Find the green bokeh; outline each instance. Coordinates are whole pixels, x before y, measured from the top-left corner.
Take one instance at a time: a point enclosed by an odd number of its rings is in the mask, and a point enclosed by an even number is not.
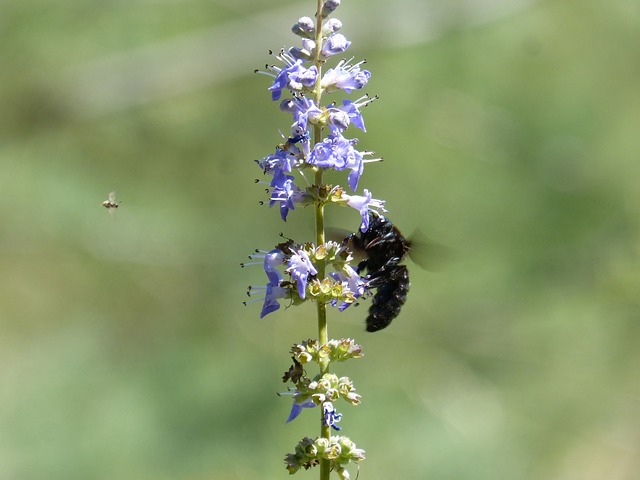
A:
[[[259,320],[259,304],[242,307],[247,285],[265,282],[260,268],[238,268],[249,252],[277,244],[280,231],[300,241],[311,239],[311,210],[296,209],[284,225],[276,212],[258,204],[264,197],[254,160],[270,153],[289,121],[268,98],[268,78],[250,73],[270,60],[266,52],[296,40],[272,22],[290,23],[314,10],[314,2],[104,1],[8,1],[2,5],[0,148],[0,478],[25,480],[208,479],[285,478],[283,457],[303,435],[317,435],[317,416],[309,412],[285,426],[290,402],[277,397],[291,344],[315,335],[314,310],[310,305],[283,310]],[[339,367],[352,377],[364,403],[356,409],[342,404],[344,433],[368,452],[359,478],[573,480],[628,480],[640,477],[640,296],[640,172],[638,131],[640,106],[640,6],[633,0],[551,0],[525,3],[507,14],[482,17],[491,2],[395,1],[343,0],[344,34],[358,27],[352,55],[366,57],[373,76],[366,90],[382,98],[366,109],[367,134],[358,133],[362,149],[376,151],[386,162],[367,166],[360,184],[387,202],[391,217],[407,234],[417,229],[455,251],[440,273],[427,272],[410,263],[413,287],[401,316],[385,331],[372,335],[362,332],[366,306],[330,315],[330,335],[354,338],[365,347],[365,358]],[[358,224],[356,212],[329,210],[329,223],[346,229]],[[99,204],[115,189],[122,206],[111,216]],[[422,9],[439,13],[416,28]],[[301,478],[316,478],[316,471],[297,473]]]

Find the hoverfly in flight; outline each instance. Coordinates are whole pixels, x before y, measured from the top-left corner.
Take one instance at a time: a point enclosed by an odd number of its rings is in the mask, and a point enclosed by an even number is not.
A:
[[[106,200],[102,203],[103,207],[107,208],[111,214],[113,210],[119,207],[120,202],[116,202],[115,196],[115,192],[110,192],[108,196],[108,200]]]

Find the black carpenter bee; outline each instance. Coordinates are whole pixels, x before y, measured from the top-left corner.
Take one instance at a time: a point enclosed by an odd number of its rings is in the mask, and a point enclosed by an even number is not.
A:
[[[344,242],[351,244],[354,250],[364,253],[365,257],[358,265],[356,269],[359,275],[366,270],[366,289],[376,289],[366,320],[366,331],[375,332],[385,328],[398,316],[402,307],[405,303],[410,286],[409,276],[407,267],[399,264],[408,253],[411,244],[392,223],[383,216],[373,211],[369,211],[369,226],[366,232],[359,231],[348,236]]]

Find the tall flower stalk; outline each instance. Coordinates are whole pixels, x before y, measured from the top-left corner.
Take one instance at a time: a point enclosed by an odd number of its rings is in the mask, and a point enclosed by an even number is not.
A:
[[[333,471],[343,480],[350,479],[348,465],[365,459],[364,451],[346,436],[331,433],[341,431],[342,414],[333,405],[342,400],[354,406],[362,402],[350,378],[333,374],[333,364],[362,357],[362,349],[352,338],[329,339],[326,308],[335,307],[341,312],[360,299],[371,295],[372,289],[379,290],[374,297],[375,306],[384,279],[396,282],[395,291],[388,292],[399,308],[404,302],[409,285],[405,267],[398,267],[403,251],[377,266],[377,276],[366,260],[354,265],[352,247],[387,242],[396,228],[383,223],[384,201],[375,199],[366,188],[361,195],[356,194],[365,163],[380,160],[372,157],[373,153],[356,150],[357,139],[345,137],[345,133],[351,126],[366,132],[361,109],[377,98],[361,94],[358,99],[325,104],[324,95],[336,92],[347,94],[361,90],[372,75],[352,58],[333,59],[347,51],[351,43],[340,31],[343,24],[331,16],[341,0],[318,0],[315,18],[301,17],[291,29],[301,40],[301,45],[283,49],[273,55],[279,64],[268,65],[264,71],[256,71],[274,78],[269,89],[273,101],[279,101],[280,109],[292,116],[291,130],[273,152],[256,161],[266,178],[268,197],[269,207],[278,207],[282,220],[286,220],[290,212],[302,206],[313,208],[315,225],[315,241],[302,243],[287,238],[269,250],[258,250],[248,257],[264,267],[267,285],[249,287],[248,294],[262,303],[261,318],[279,309],[282,301],[293,307],[309,301],[316,302],[318,338],[305,340],[292,346],[289,353],[293,363],[283,375],[283,381],[292,385],[282,395],[290,396],[293,402],[287,422],[291,422],[305,410],[319,407],[320,433],[316,438],[304,437],[284,459],[289,474],[318,466],[321,480],[328,480]],[[329,205],[348,206],[358,211],[360,218],[359,230],[339,243],[325,237],[325,208]],[[328,169],[347,173],[347,187],[324,184],[324,174]],[[386,227],[382,240],[370,241],[372,222]],[[367,319],[368,331],[374,331],[385,327],[391,319],[381,322]],[[306,371],[315,363],[316,374]]]

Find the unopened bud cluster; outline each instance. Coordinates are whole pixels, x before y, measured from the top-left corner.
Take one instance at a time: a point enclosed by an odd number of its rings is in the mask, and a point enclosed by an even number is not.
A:
[[[296,473],[301,468],[308,469],[318,464],[321,458],[329,460],[333,470],[337,472],[341,480],[349,480],[350,476],[345,466],[351,462],[358,462],[365,459],[365,452],[357,447],[349,438],[342,436],[331,436],[329,439],[323,438],[312,439],[306,436],[296,445],[294,453],[287,454],[285,458],[286,467],[290,474]]]
[[[293,396],[293,404],[287,422],[294,420],[304,409],[322,406],[323,412],[323,424],[337,431],[342,429],[337,424],[343,416],[335,410],[333,403],[341,399],[352,405],[356,406],[360,404],[362,398],[355,391],[352,381],[347,377],[339,377],[333,373],[318,374],[312,378],[308,377],[303,365],[314,363],[326,367],[333,362],[340,362],[363,357],[362,348],[351,339],[330,340],[327,344],[321,344],[316,340],[310,339],[293,345],[290,351],[293,363],[283,376],[283,382],[292,382],[294,386],[290,391],[285,393]],[[364,459],[364,451],[356,448],[355,444],[347,437],[335,436],[328,443],[326,438],[311,439],[306,437],[296,447],[295,453],[286,455],[285,460],[289,472],[294,473],[302,467],[307,469],[318,464],[321,458],[329,459],[334,470],[341,473],[341,478],[349,478],[345,466],[350,462]]]
[[[339,377],[332,373],[319,374],[310,379],[306,374],[303,365],[314,362],[325,367],[333,361],[344,361],[351,358],[359,358],[363,356],[360,346],[355,344],[351,339],[332,340],[327,344],[321,345],[315,340],[309,340],[301,344],[295,345],[291,349],[293,364],[283,376],[283,382],[291,381],[295,385],[294,408],[295,415],[291,420],[300,413],[296,409],[296,405],[306,404],[311,407],[327,402],[333,402],[342,399],[353,405],[360,405],[361,397],[355,391],[352,381],[347,377]],[[313,402],[312,406],[309,401]]]
[[[293,358],[303,365],[312,361],[320,364],[327,361],[334,362],[344,361],[353,358],[359,358],[363,356],[361,346],[357,344],[351,339],[331,340],[326,344],[320,345],[318,341],[310,339],[294,346],[290,349]]]

